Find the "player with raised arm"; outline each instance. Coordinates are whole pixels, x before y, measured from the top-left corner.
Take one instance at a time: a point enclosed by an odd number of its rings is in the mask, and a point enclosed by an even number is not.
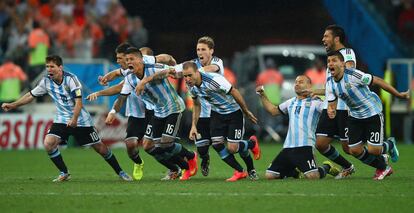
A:
[[[342,148],[345,152],[349,154],[348,139],[348,127],[347,123],[348,115],[348,108],[342,100],[338,100],[337,111],[337,115],[334,119],[330,119],[327,114],[327,108],[328,104],[325,98],[324,107],[316,131],[316,147],[319,152],[327,158],[334,162],[342,167],[342,171],[338,174],[337,179],[348,177],[354,173],[355,169],[354,165],[344,158],[335,148],[332,143],[336,138],[341,142]],[[345,65],[348,68],[356,68],[356,59],[354,51],[350,48],[346,48],[344,45],[345,39],[345,32],[340,26],[334,25],[330,25],[326,27],[322,40],[324,47],[325,45],[326,52],[333,51],[339,51],[346,58]],[[315,91],[315,94],[320,95],[325,95],[325,88]],[[326,70],[326,79],[328,79],[331,75],[328,68]]]
[[[203,98],[209,102],[211,106],[211,110],[210,133],[213,146],[220,156],[222,160],[230,166],[235,169],[234,175],[226,180],[231,182],[245,178],[249,175],[251,179],[256,180],[257,176],[251,156],[247,155],[249,159],[246,162],[248,172],[244,171],[243,167],[238,163],[234,156],[234,153],[241,152],[245,153],[250,149],[257,160],[260,155],[260,149],[258,143],[251,141],[242,142],[244,131],[244,119],[243,112],[253,123],[257,123],[257,119],[249,110],[244,100],[236,88],[233,88],[231,84],[221,75],[215,73],[199,72],[197,65],[193,62],[185,62],[183,65],[183,76],[194,100],[193,116],[192,121],[192,125],[189,136],[192,140],[196,138],[198,134],[197,124],[198,124],[201,108],[199,98]],[[225,140],[229,143],[227,149],[224,144]]]
[[[145,104],[140,96],[138,96],[134,93],[127,97],[126,106],[126,115],[128,119],[125,142],[129,158],[134,162],[134,167],[132,176],[136,180],[141,180],[143,176],[144,163],[139,154],[138,143],[143,138],[148,122],[153,115],[153,105],[149,103]],[[126,49],[132,46],[126,43],[122,43],[115,50],[117,62],[120,66],[119,70],[113,71],[120,74],[120,76],[126,76],[130,73],[126,61]],[[87,97],[88,100],[92,101],[96,99],[100,96],[109,96],[121,93],[124,80],[120,82],[120,83],[100,91],[94,92]],[[112,124],[115,117],[115,112],[111,110],[106,121],[107,124]],[[153,54],[150,48],[144,48],[148,59]]]
[[[317,179],[324,178],[327,173],[336,176],[340,171],[328,161],[321,166],[317,168],[313,153],[313,148],[315,141],[315,131],[320,114],[322,111],[323,102],[318,97],[314,98],[303,92],[312,87],[311,79],[304,75],[299,75],[295,81],[295,91],[297,96],[286,101],[277,106],[273,105],[266,96],[262,87],[257,87],[256,90],[260,97],[264,107],[272,116],[285,115],[289,116],[289,124],[288,133],[284,142],[283,149],[275,158],[267,169],[266,174],[266,179],[281,179],[289,177],[298,177],[299,171],[303,173],[306,178],[311,179]],[[296,168],[300,169],[297,172]]]
[[[115,156],[109,148],[103,144],[96,130],[93,126],[92,120],[90,115],[84,108],[82,102],[82,87],[77,77],[71,73],[67,72],[63,70],[63,63],[61,57],[55,55],[46,56],[46,68],[48,75],[42,78],[37,86],[18,100],[11,103],[3,103],[2,108],[6,111],[16,108],[29,103],[36,97],[49,94],[55,103],[57,111],[54,121],[49,131],[44,140],[44,146],[51,160],[59,170],[60,174],[57,178],[52,181],[59,182],[70,180],[71,176],[64,162],[61,154],[58,148],[59,143],[68,139],[69,135],[73,135],[78,143],[83,146],[92,146],[96,152],[100,154],[113,169],[120,178],[126,181],[131,181],[132,179],[129,175],[122,170]]]
[[[337,51],[328,53],[328,67],[331,73],[326,86],[326,98],[329,103],[327,111],[329,118],[336,118],[338,99],[343,100],[349,108],[349,116],[348,120],[349,132],[349,148],[350,153],[364,163],[377,169],[373,180],[381,180],[393,173],[391,166],[387,162],[388,155],[381,155],[384,153],[389,153],[393,162],[397,161],[399,157],[398,150],[396,144],[390,141],[384,141],[383,136],[383,125],[382,104],[378,96],[369,89],[368,85],[376,85],[387,91],[398,98],[409,98],[409,92],[399,92],[393,87],[380,78],[356,69],[351,69],[345,68],[345,63],[343,55]],[[366,141],[368,147],[363,146]]]
[[[187,180],[197,172],[197,157],[196,153],[190,152],[180,144],[175,142],[180,125],[181,118],[181,114],[185,107],[183,101],[165,77],[169,74],[170,69],[165,69],[165,66],[160,64],[150,65],[144,64],[141,53],[138,49],[131,47],[127,49],[127,58],[128,66],[132,73],[128,75],[122,89],[121,94],[115,104],[114,109],[118,112],[120,104],[126,96],[135,91],[142,96],[143,101],[154,104],[154,115],[147,127],[143,145],[146,152],[154,156],[158,161],[162,160],[171,163],[175,163],[185,170],[180,180]],[[176,178],[179,172],[177,168],[164,164],[170,171],[172,179]],[[152,78],[156,74],[161,74],[161,78]],[[183,161],[184,157],[188,161]]]

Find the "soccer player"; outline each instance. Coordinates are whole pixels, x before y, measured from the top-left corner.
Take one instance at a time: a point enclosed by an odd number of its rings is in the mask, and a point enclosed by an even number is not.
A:
[[[304,75],[299,75],[295,81],[295,91],[297,96],[290,99],[276,106],[271,103],[265,94],[263,87],[257,87],[256,90],[260,97],[264,107],[272,116],[285,115],[289,115],[289,124],[288,133],[285,140],[282,151],[278,154],[267,169],[265,175],[267,179],[282,179],[288,177],[298,177],[297,167],[302,172],[307,179],[315,179],[324,178],[327,174],[336,175],[340,172],[329,162],[324,162],[324,166],[317,168],[313,153],[313,146],[315,142],[315,131],[320,114],[322,110],[323,102],[318,98],[313,98],[304,92],[312,87],[310,78]]]
[[[92,146],[96,152],[100,154],[120,177],[122,179],[126,181],[131,181],[132,179],[129,175],[122,170],[115,156],[107,146],[102,143],[98,134],[93,126],[92,120],[90,114],[82,107],[82,87],[76,76],[63,70],[63,63],[61,57],[56,55],[51,55],[46,58],[46,67],[48,75],[42,78],[38,85],[32,90],[16,101],[11,103],[3,103],[2,108],[6,111],[16,108],[29,103],[36,97],[48,94],[52,97],[56,105],[57,111],[54,121],[44,141],[44,146],[51,160],[60,171],[60,175],[52,181],[59,182],[70,180],[71,176],[58,149],[58,144],[63,141],[67,140],[69,135],[73,135],[79,144],[85,146]]]
[[[368,85],[376,85],[387,91],[398,98],[409,99],[409,92],[398,92],[395,88],[388,84],[382,79],[355,69],[346,69],[343,55],[339,52],[335,51],[328,53],[328,67],[332,75],[328,79],[326,87],[326,98],[329,103],[327,111],[329,118],[333,119],[336,115],[337,103],[338,98],[343,100],[349,108],[349,116],[348,120],[349,132],[349,143],[350,153],[364,163],[377,169],[373,179],[376,180],[381,180],[393,173],[391,166],[387,162],[388,155],[381,155],[385,152],[388,152],[393,162],[397,161],[399,157],[398,150],[395,143],[383,140],[383,124],[382,105],[380,100],[376,94],[371,92]],[[366,141],[368,145],[368,149],[363,145]]]
[[[153,53],[151,49],[147,47],[141,47],[140,50],[144,51],[143,57],[144,63],[147,64],[153,64],[157,63],[166,64],[172,66],[176,65],[176,61],[171,55],[167,54],[161,54],[154,56],[152,55]],[[99,76],[98,81],[99,79],[100,84],[105,86],[111,81],[118,77],[125,76],[125,69],[124,71],[122,67],[120,68],[112,71],[103,76]],[[125,48],[132,47],[130,44],[126,43],[121,43],[117,48],[122,47],[120,48]],[[122,53],[118,55],[117,56],[117,63],[120,64],[120,61],[124,60],[123,59],[124,55]]]
[[[132,73],[126,77],[121,93],[114,105],[114,110],[119,111],[121,104],[127,95],[134,92],[141,95],[144,102],[148,102],[154,104],[154,115],[148,125],[144,138],[143,146],[147,153],[153,156],[170,170],[170,175],[171,179],[175,179],[179,172],[175,165],[167,165],[167,163],[177,163],[184,171],[180,180],[187,180],[197,172],[197,154],[189,151],[179,143],[175,143],[177,133],[179,129],[182,113],[185,107],[183,101],[166,78],[172,69],[162,69],[166,66],[158,64],[152,65],[144,64],[141,53],[137,48],[131,47],[127,49],[127,58],[128,66]],[[181,159],[185,157],[187,161]]]
[[[222,160],[230,166],[235,169],[234,175],[226,180],[229,181],[236,181],[247,177],[247,174],[253,180],[257,180],[257,174],[251,157],[248,153],[249,148],[253,152],[255,159],[259,159],[260,153],[259,144],[251,140],[247,141],[242,140],[244,132],[244,121],[243,112],[253,123],[257,123],[257,119],[249,110],[238,90],[231,85],[223,76],[215,73],[199,72],[197,65],[193,62],[185,62],[183,65],[183,76],[188,86],[194,101],[192,124],[189,137],[193,140],[197,137],[198,133],[197,126],[201,109],[199,98],[203,98],[209,102],[211,106],[210,134],[213,146],[220,156]],[[233,155],[238,152],[243,156],[246,156],[247,172],[243,170],[243,168],[237,161]],[[224,144],[225,138],[228,143],[227,150]]]
[[[319,152],[327,158],[341,166],[342,170],[335,179],[339,179],[348,177],[355,172],[354,166],[339,153],[331,143],[336,138],[340,140],[344,151],[349,154],[348,141],[348,127],[347,123],[348,113],[348,108],[342,100],[338,100],[337,109],[337,116],[333,119],[329,119],[327,112],[328,103],[325,98],[324,106],[316,131],[316,147]],[[354,51],[350,48],[346,48],[344,45],[345,37],[345,33],[343,29],[336,25],[329,25],[325,30],[322,40],[324,46],[327,52],[334,51],[339,51],[345,57],[345,66],[348,68],[356,68],[356,60]],[[321,95],[325,95],[325,89],[321,89],[314,94]],[[331,76],[328,67],[326,70],[326,80]]]
[[[134,162],[133,177],[136,180],[141,180],[143,176],[144,163],[139,154],[138,146],[138,142],[143,138],[148,122],[153,115],[153,105],[149,103],[144,103],[141,97],[133,93],[127,99],[126,115],[128,118],[128,122],[126,132],[125,144],[129,158]],[[127,48],[132,47],[127,43],[122,43],[115,50],[117,62],[120,66],[119,70],[114,71],[115,75],[109,75],[112,77],[118,77],[119,75],[126,76],[130,73],[126,61],[126,55],[125,55]],[[120,83],[100,91],[94,92],[86,98],[91,101],[96,99],[100,96],[109,96],[121,93],[124,80],[120,82]],[[115,117],[114,111],[112,109],[106,121],[107,124],[112,124]],[[149,48],[145,48],[146,53],[151,53]],[[112,81],[112,78],[106,78],[106,82]]]

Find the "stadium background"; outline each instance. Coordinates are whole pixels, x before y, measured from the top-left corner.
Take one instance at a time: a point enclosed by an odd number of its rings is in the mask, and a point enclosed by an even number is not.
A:
[[[208,35],[216,39],[215,55],[224,59],[228,67],[235,73],[238,87],[247,99],[253,93],[252,99],[248,99],[249,106],[258,112],[262,111],[253,92],[257,75],[262,71],[255,60],[247,60],[256,47],[264,45],[317,45],[322,47],[321,41],[325,26],[335,23],[343,27],[347,35],[347,45],[356,51],[359,69],[383,77],[391,75],[390,82],[401,91],[414,87],[412,79],[414,58],[414,9],[410,0],[382,0],[378,1],[362,0],[317,0],[313,1],[297,0],[266,0],[253,2],[212,0],[208,1],[198,1],[120,0],[117,5],[127,13],[115,25],[119,27],[120,23],[136,16],[140,16],[148,33],[148,41],[144,44],[154,50],[155,54],[166,53],[173,55],[178,62],[194,58],[196,41],[201,36]],[[43,151],[33,151],[34,147],[42,149],[42,139],[53,118],[54,107],[48,98],[29,105],[16,113],[0,113],[0,204],[7,211],[46,211],[46,206],[30,202],[40,203],[56,195],[63,195],[57,200],[70,211],[76,211],[69,203],[80,201],[86,196],[85,207],[99,212],[93,201],[96,196],[102,201],[111,200],[104,208],[114,209],[118,206],[125,210],[125,204],[135,200],[124,201],[123,196],[138,196],[151,207],[145,210],[158,211],[156,203],[150,206],[152,197],[176,196],[197,201],[204,205],[204,210],[211,208],[217,211],[225,211],[219,206],[210,206],[208,202],[220,200],[202,197],[205,190],[210,190],[212,196],[220,196],[224,204],[233,203],[234,198],[242,200],[245,205],[228,205],[236,209],[241,206],[246,207],[252,197],[258,204],[253,208],[245,208],[243,211],[285,209],[292,207],[286,204],[295,198],[299,204],[291,210],[297,211],[314,207],[307,197],[311,197],[326,206],[337,204],[332,198],[350,199],[367,211],[379,210],[392,211],[397,207],[404,211],[412,209],[413,188],[412,147],[402,143],[411,143],[413,139],[412,114],[414,103],[397,101],[387,96],[382,96],[387,120],[391,121],[387,133],[397,137],[402,147],[403,158],[397,169],[398,173],[387,182],[377,185],[370,180],[371,171],[357,162],[358,174],[353,183],[349,181],[338,184],[330,179],[323,183],[289,182],[274,186],[266,182],[238,184],[234,188],[224,185],[221,180],[228,175],[228,169],[219,166],[210,181],[196,176],[194,186],[189,185],[169,184],[166,189],[157,188],[162,168],[152,165],[146,171],[157,170],[147,174],[149,183],[142,187],[140,192],[129,193],[130,188],[136,186],[116,184],[118,188],[112,196],[114,177],[108,174],[107,167],[87,168],[90,161],[92,165],[104,164],[98,159],[92,159],[81,149],[68,149],[62,152],[68,156],[68,165],[76,170],[78,181],[73,182],[72,189],[56,188],[49,183],[54,171]],[[108,39],[100,43],[98,52],[93,54],[93,61],[74,54],[67,54],[64,59],[66,68],[78,74],[85,87],[85,95],[102,88],[97,84],[96,77],[116,67],[113,50],[120,41],[126,41],[128,33],[108,34]],[[103,120],[114,99],[99,98],[98,102],[86,105],[94,116],[95,123],[108,144],[123,140],[126,120],[121,117],[114,127],[104,125]],[[7,7],[18,2],[22,5],[26,3],[39,7],[47,3],[61,1],[33,0],[5,0],[0,2],[1,46],[0,59],[3,63],[7,58],[8,44],[12,37],[8,33],[11,17]],[[258,133],[265,142],[266,156],[258,166],[261,173],[280,148],[262,127],[249,124],[249,134]],[[16,62],[29,76],[31,68],[26,55]],[[114,150],[123,165],[130,165],[124,149]],[[107,14],[100,17],[101,21],[117,15],[120,9],[114,6]],[[378,197],[384,202],[393,204],[381,209],[367,204],[377,202]],[[0,79],[0,93],[11,93],[14,88],[4,86],[4,79]],[[56,43],[50,35],[52,45],[48,53],[62,53]],[[37,83],[34,76],[21,90],[22,94]],[[162,203],[161,207],[178,204],[189,205],[174,197],[175,204]],[[257,188],[254,194],[241,190],[246,184],[248,189]],[[344,205],[350,209],[356,209],[351,201]],[[112,0],[95,0],[99,5]],[[21,205],[21,199],[28,199],[27,206]],[[218,159],[213,159],[213,165],[221,165]],[[186,189],[191,186],[196,191],[192,194]],[[68,1],[61,2],[82,2],[86,4],[93,1]],[[282,203],[268,205],[276,199]],[[13,52],[28,51],[25,47]],[[156,164],[145,156],[149,164]],[[283,137],[284,132],[282,127],[279,133]],[[160,194],[153,194],[154,187]],[[283,127],[286,121],[279,120]],[[85,168],[75,166],[85,164]],[[371,89],[380,93],[376,87]],[[339,190],[333,192],[330,187]],[[347,197],[347,192],[354,196]],[[321,211],[327,209],[317,207]],[[27,161],[32,161],[29,167]],[[20,149],[28,151],[14,151]],[[361,185],[366,186],[360,190]]]

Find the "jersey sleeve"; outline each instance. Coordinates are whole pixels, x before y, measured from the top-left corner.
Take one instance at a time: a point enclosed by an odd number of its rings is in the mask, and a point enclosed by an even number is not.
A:
[[[211,84],[214,88],[216,90],[224,91],[226,94],[230,92],[232,88],[232,84],[221,75],[217,75],[216,73],[216,75],[211,83]]]
[[[315,108],[318,112],[322,112],[324,105],[322,100],[318,97],[314,98],[313,100],[315,104]]]
[[[224,67],[223,62],[220,58],[216,57],[213,57],[212,61],[211,62],[212,65],[216,65],[218,68],[217,74],[218,73],[222,75],[224,75]]]
[[[329,103],[330,102],[336,101],[337,98],[332,88],[333,87],[332,82],[331,78],[330,81],[329,79],[326,85],[326,92],[325,90],[326,94],[324,95],[326,95],[326,99]]]
[[[344,59],[344,62],[348,62],[350,61],[354,62],[355,66],[356,64],[356,59],[355,54],[353,50],[349,48],[345,48],[341,50],[340,49],[340,53],[343,55]]]
[[[80,82],[76,76],[71,76],[69,80],[68,84],[71,94],[72,97],[74,98],[78,98],[82,97],[82,87]]]
[[[288,114],[288,108],[290,104],[293,100],[295,98],[292,98],[284,102],[279,105],[278,106],[279,111],[283,114],[286,115]]]
[[[47,94],[46,82],[46,78],[42,78],[40,82],[37,85],[37,86],[30,91],[31,95],[35,97],[43,96],[43,95]]]
[[[143,58],[144,64],[154,64],[156,63],[156,59],[155,56],[143,55]]]
[[[350,70],[350,71],[352,78],[350,78],[353,82],[359,85],[367,85],[367,86],[371,85],[373,80],[373,76],[371,74],[365,73],[359,70],[354,69]]]

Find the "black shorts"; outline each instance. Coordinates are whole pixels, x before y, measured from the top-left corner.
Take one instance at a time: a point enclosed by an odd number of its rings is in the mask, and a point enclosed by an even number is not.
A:
[[[384,126],[383,115],[379,114],[365,119],[359,119],[351,117],[348,118],[349,134],[349,147],[353,147],[365,142],[369,143],[371,145],[377,146],[381,146],[383,142]]]
[[[314,157],[313,152],[313,148],[310,146],[302,146],[304,147],[288,148],[284,148],[276,157],[272,162],[270,166],[267,168],[266,172],[277,174],[283,176],[282,178],[296,168],[305,174],[309,172],[316,171],[318,170]]]
[[[125,140],[132,138],[139,140],[144,136],[147,128],[147,126],[154,113],[152,110],[146,111],[145,118],[141,118],[131,117],[133,116],[128,117],[128,122],[126,132],[127,134]]]
[[[207,146],[211,144],[210,127],[210,123],[211,119],[209,118],[199,118],[197,125],[197,130],[198,132],[201,136],[201,138],[197,139],[195,143],[196,146],[199,147],[203,146]]]
[[[234,112],[229,114],[220,114],[211,110],[211,115],[210,130],[212,141],[215,138],[226,138],[228,142],[238,142],[242,140],[244,133],[244,119],[243,114],[240,109]]]
[[[62,141],[67,142],[69,136],[72,135],[75,137],[77,144],[84,146],[90,145],[101,142],[101,140],[98,134],[96,129],[92,126],[88,127],[69,127],[68,128],[66,124],[57,123],[53,123],[51,127],[48,132],[48,135],[54,135],[60,138]]]
[[[348,124],[347,122],[348,118],[348,110],[338,110],[336,111],[336,115],[334,119],[330,119],[328,116],[327,111],[328,110],[324,109],[321,114],[317,128],[316,133],[317,136],[322,136],[339,139],[339,140],[343,141],[347,141],[348,139]]]
[[[179,130],[180,129],[180,125],[182,114],[183,113],[173,113],[164,118],[160,118],[155,116],[154,115],[147,126],[145,137],[154,140],[160,140],[162,136],[173,137],[171,138],[176,138]]]

